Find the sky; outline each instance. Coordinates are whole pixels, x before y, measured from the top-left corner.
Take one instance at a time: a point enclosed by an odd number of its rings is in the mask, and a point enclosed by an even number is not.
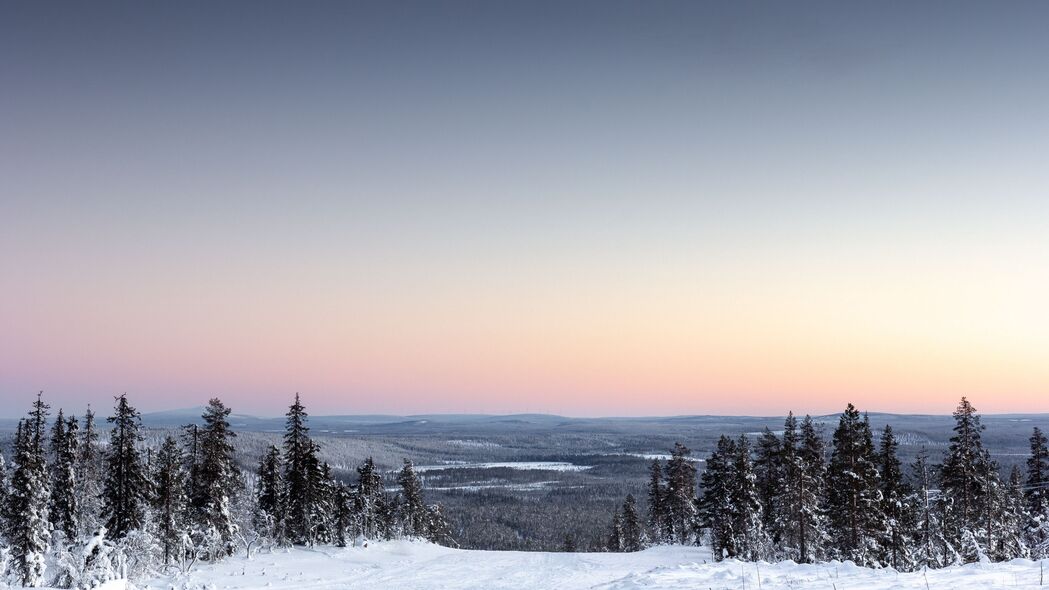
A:
[[[830,413],[852,402],[870,411],[949,413],[963,394],[984,412],[1049,412],[1049,20],[1046,2],[509,2],[5,2],[0,5],[0,402],[0,415],[20,415],[40,389],[54,407],[107,406],[122,392],[142,411],[197,406],[218,395],[238,413],[281,414],[297,390],[313,414],[468,412],[621,415]]]

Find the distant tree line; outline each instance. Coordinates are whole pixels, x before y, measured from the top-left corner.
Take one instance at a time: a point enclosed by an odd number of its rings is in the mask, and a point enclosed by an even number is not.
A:
[[[288,413],[282,450],[272,445],[253,472],[245,472],[236,465],[229,409],[218,398],[210,400],[203,414],[203,424],[186,426],[181,437],[167,436],[156,449],[145,446],[140,415],[123,395],[117,397],[110,424],[108,445],[101,445],[94,415],[89,409],[82,422],[60,411],[48,427],[49,407],[39,394],[27,417],[18,422],[13,443],[11,470],[0,453],[0,570],[12,585],[89,588],[109,579],[140,576],[166,570],[187,571],[195,562],[221,560],[241,549],[249,556],[263,547],[327,544],[345,546],[360,540],[412,537],[454,545],[440,506],[425,504],[421,482],[407,458],[397,476],[399,492],[391,493],[370,457],[359,467],[357,484],[336,481],[328,464],[318,460],[319,445],[310,437],[305,410],[297,393]]]
[[[716,559],[771,560],[790,559],[804,563],[833,559],[850,560],[862,566],[891,567],[903,571],[988,560],[999,561],[1020,557],[1049,558],[1049,452],[1046,437],[1038,427],[1032,431],[1026,475],[1016,466],[1005,479],[980,439],[984,428],[974,407],[963,397],[954,414],[954,433],[940,465],[932,465],[924,449],[906,473],[897,456],[898,443],[890,425],[884,428],[876,445],[869,420],[850,403],[841,415],[827,450],[821,428],[808,415],[800,422],[790,413],[780,436],[766,429],[753,444],[747,434],[735,439],[723,435],[706,461],[697,492],[696,470],[687,447],[677,443],[668,462],[653,461],[648,489],[648,518],[641,527],[632,496],[614,516],[607,548],[626,552],[661,543],[708,543]]]

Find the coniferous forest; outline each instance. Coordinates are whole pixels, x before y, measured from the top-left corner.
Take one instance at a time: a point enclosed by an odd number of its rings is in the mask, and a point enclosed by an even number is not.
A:
[[[54,417],[40,394],[26,417],[17,423],[9,467],[0,453],[0,568],[12,585],[88,588],[115,578],[139,578],[158,573],[187,571],[196,564],[221,560],[238,553],[250,556],[261,549],[321,545],[346,546],[371,540],[417,538],[454,546],[439,504],[426,505],[422,487],[409,458],[389,486],[370,458],[357,468],[358,482],[336,481],[328,464],[318,460],[319,445],[310,436],[307,413],[297,394],[288,412],[282,447],[271,445],[253,471],[239,468],[233,445],[235,434],[229,423],[230,410],[218,398],[210,400],[202,416],[202,425],[185,426],[180,436],[167,435],[156,448],[145,445],[140,415],[124,394],[118,397],[103,430],[90,410],[80,419],[58,410]]]
[[[352,546],[375,540],[414,538],[456,546],[440,504],[427,504],[422,482],[408,458],[396,473],[380,470],[369,457],[356,468],[356,478],[339,478],[320,456],[320,444],[310,435],[309,418],[298,394],[288,410],[282,439],[255,457],[237,456],[229,409],[218,399],[211,399],[197,423],[146,438],[140,415],[125,395],[118,396],[103,425],[90,410],[81,418],[54,411],[39,394],[15,430],[8,463],[0,453],[0,564],[9,583],[27,586],[90,587],[109,579],[186,571],[205,563],[294,546]],[[628,495],[613,516],[604,550],[630,552],[661,544],[709,545],[716,559],[812,562],[838,560],[905,571],[967,563],[1049,557],[1049,440],[1034,427],[1025,468],[1002,473],[981,440],[985,429],[975,408],[963,397],[954,414],[953,434],[941,457],[922,451],[909,466],[897,457],[899,444],[891,426],[873,433],[868,417],[849,404],[830,434],[811,417],[787,416],[782,430],[720,437],[706,460],[698,463],[684,444],[676,443],[668,459],[651,461],[645,496]],[[561,549],[575,551],[578,541],[569,533]]]
[[[667,462],[653,461],[648,488],[648,517],[642,526],[633,496],[614,514],[608,544],[611,551],[631,551],[657,543],[709,543],[716,559],[812,562],[847,559],[859,565],[909,571],[983,561],[1003,561],[1019,557],[1041,559],[1049,556],[1049,453],[1046,436],[1036,426],[1031,435],[1026,474],[1017,466],[1004,475],[983,445],[980,415],[965,397],[952,415],[955,423],[949,445],[937,464],[924,450],[911,465],[902,465],[897,456],[898,443],[890,425],[875,436],[868,418],[849,403],[828,442],[811,417],[799,421],[793,414],[787,416],[781,435],[766,429],[754,442],[747,436],[720,438],[699,478],[688,448],[678,444]]]

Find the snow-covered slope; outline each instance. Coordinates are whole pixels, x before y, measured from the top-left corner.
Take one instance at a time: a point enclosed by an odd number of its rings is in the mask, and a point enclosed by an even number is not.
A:
[[[658,589],[787,590],[882,590],[913,589],[978,590],[986,588],[1036,588],[1039,584],[1039,563],[1020,559],[1006,564],[980,564],[929,572],[899,574],[891,570],[873,570],[837,563],[814,565],[741,563],[733,561],[711,564],[709,551],[703,548],[659,547],[633,554],[584,553],[500,552],[455,550],[422,543],[399,541],[345,549],[297,549],[257,555],[252,559],[234,558],[214,566],[203,566],[182,579],[161,578],[148,582],[152,590],[173,589],[241,590],[269,588],[277,590],[309,589],[428,590],[455,589],[494,590],[498,589],[551,590],[603,589],[612,590]]]

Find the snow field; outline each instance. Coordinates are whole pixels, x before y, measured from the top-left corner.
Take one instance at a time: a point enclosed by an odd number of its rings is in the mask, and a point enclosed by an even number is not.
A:
[[[686,590],[979,590],[991,588],[1040,588],[1040,563],[1021,559],[999,564],[976,564],[926,572],[898,573],[890,569],[875,570],[837,562],[809,565],[784,562],[774,564],[731,561],[711,563],[709,549],[694,547],[657,547],[636,553],[568,553],[476,551],[451,549],[421,542],[395,541],[343,549],[297,549],[258,554],[251,561],[238,556],[216,565],[202,566],[183,578],[157,578],[139,586],[153,590],[246,590],[250,589],[371,590]]]

